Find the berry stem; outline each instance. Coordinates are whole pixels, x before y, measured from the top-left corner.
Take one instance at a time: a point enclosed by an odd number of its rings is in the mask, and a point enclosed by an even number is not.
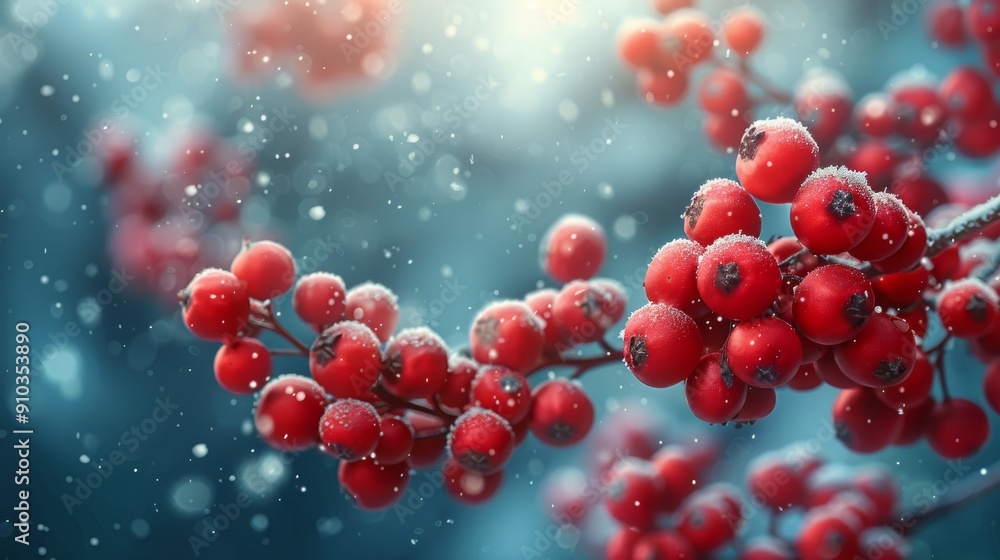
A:
[[[951,335],[949,334],[932,347],[924,352],[929,356],[933,356],[935,372],[937,372],[942,393],[943,400],[947,401],[951,399],[947,381],[947,377],[945,365],[945,353],[946,347],[951,339]]]
[[[748,81],[754,84],[769,98],[777,103],[785,105],[791,105],[794,99],[792,95],[779,87],[773,84],[754,71],[747,60],[742,58],[737,61],[737,69]]]
[[[944,228],[929,230],[928,235],[928,247],[926,257],[933,257],[949,247],[980,232],[987,227],[1000,221],[1000,194],[964,212],[955,218]]]
[[[986,473],[977,478],[959,481],[946,493],[939,497],[932,507],[926,510],[923,506],[916,512],[904,512],[898,519],[903,520],[909,519],[905,527],[900,527],[901,524],[896,524],[895,530],[902,536],[906,536],[910,532],[932,519],[943,516],[980,497],[1000,488],[1000,462],[996,462],[985,469]]]
[[[449,423],[451,423],[455,418],[443,412],[397,397],[380,385],[376,385],[371,391],[387,404],[397,407],[411,410],[438,417]]]
[[[300,349],[297,348],[293,349],[274,349],[270,350],[270,354],[278,356],[303,356],[308,355],[307,352],[304,352]]]
[[[599,366],[615,362],[619,362],[624,359],[623,351],[614,347],[604,339],[600,339],[599,344],[604,351],[602,355],[587,357],[568,357],[564,355],[560,355],[558,359],[545,362],[526,374],[526,377],[547,369],[558,367],[573,367],[574,371],[569,378],[576,379],[580,377],[589,370]]]
[[[782,268],[796,264],[802,257],[809,253],[809,249],[803,247],[802,249],[791,255],[785,259],[778,263],[779,268]]]

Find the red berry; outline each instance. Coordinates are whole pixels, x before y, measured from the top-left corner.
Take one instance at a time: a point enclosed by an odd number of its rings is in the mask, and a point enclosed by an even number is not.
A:
[[[646,19],[623,27],[620,34],[619,47],[619,55],[626,65],[637,70],[658,68],[663,60],[663,52],[660,48],[660,23],[650,19]]]
[[[444,436],[446,429],[444,422],[440,417],[413,411],[407,411],[405,418],[409,421],[414,430],[413,448],[410,454],[408,462],[415,469],[427,468],[435,464],[443,454],[446,447],[447,440]]]
[[[681,9],[673,12],[664,19],[662,26],[663,37],[661,43],[668,61],[674,67],[685,73],[690,67],[709,59],[714,47],[715,37],[711,24],[707,15],[697,9]]]
[[[915,443],[924,437],[928,421],[932,414],[936,404],[933,398],[928,398],[920,404],[902,409],[903,426],[901,431],[893,441],[893,445],[898,445],[903,446]]]
[[[880,275],[872,280],[872,287],[878,304],[898,308],[909,308],[922,300],[929,276],[928,268],[921,266],[911,271]]]
[[[735,8],[731,10],[723,23],[722,33],[726,43],[741,57],[746,57],[755,51],[763,38],[765,33],[765,22],[764,15],[757,9],[749,5]]]
[[[701,487],[701,474],[697,464],[690,458],[687,450],[677,445],[668,445],[663,447],[652,456],[651,462],[661,487],[660,506],[663,512],[672,512],[679,506],[682,501]]]
[[[871,501],[874,506],[875,522],[880,523],[889,522],[893,516],[899,496],[899,490],[892,474],[880,465],[870,465],[860,469],[854,476],[854,486]]]
[[[699,260],[705,250],[698,243],[685,239],[677,239],[662,246],[651,261],[646,273],[644,281],[645,293],[650,302],[669,305],[689,313],[693,312],[701,301],[698,289],[696,276]]]
[[[954,48],[964,46],[968,40],[965,24],[965,13],[963,7],[955,0],[937,0],[927,9],[925,19],[929,34],[933,40],[946,47]]]
[[[682,101],[687,90],[688,86],[687,74],[683,72],[668,71],[667,73],[642,71],[637,74],[637,89],[640,96],[648,103],[653,105],[666,106],[674,105]]]
[[[255,424],[258,432],[267,443],[276,448],[285,451],[294,451],[307,449],[319,443],[319,434],[318,427],[326,406],[327,400],[322,388],[313,380],[297,375],[283,375],[272,380],[264,387],[258,399],[255,414]]]
[[[383,415],[380,421],[380,433],[372,457],[381,464],[394,464],[407,460],[413,448],[415,432],[410,422],[405,418],[394,415]]]
[[[777,204],[791,202],[802,183],[819,166],[819,149],[813,138],[802,124],[787,118],[756,120],[746,131],[741,141],[736,167],[736,174],[743,187],[755,197],[763,201]]]
[[[976,278],[967,278],[947,285],[938,297],[937,308],[942,324],[950,334],[964,338],[972,338],[984,335],[993,329],[997,325],[1000,314],[1000,300],[995,290]]]
[[[715,149],[728,154],[735,152],[739,145],[744,132],[750,124],[752,118],[751,113],[746,112],[735,114],[706,114],[703,124],[703,132]]]
[[[895,130],[895,109],[888,98],[882,93],[873,93],[864,97],[855,105],[854,118],[857,128],[863,133],[871,137],[881,138],[889,135]]]
[[[728,319],[741,320],[759,315],[769,308],[777,297],[781,288],[781,275],[776,262],[761,240],[744,235],[728,235],[717,240],[705,250],[697,269],[698,291],[706,305],[714,312]]]
[[[989,420],[980,406],[968,400],[953,397],[940,401],[935,407],[926,427],[925,435],[930,446],[937,454],[949,459],[958,459],[970,456],[978,452],[989,438]]]
[[[558,290],[547,288],[532,292],[526,295],[524,302],[533,313],[544,322],[543,338],[544,342],[544,352],[553,353],[558,353],[558,347],[564,337],[559,326],[553,316],[553,306]]]
[[[994,108],[993,90],[990,81],[977,69],[967,66],[961,66],[951,71],[939,87],[939,94],[942,102],[952,116],[967,121],[975,120],[991,113]]]
[[[792,201],[790,217],[792,228],[801,244],[818,254],[838,254],[849,250],[859,244],[873,227],[875,216],[875,204],[871,191],[863,174],[850,171],[843,167],[837,168],[827,167],[817,171],[808,177]]]
[[[753,237],[759,236],[761,229],[761,217],[759,208],[751,196],[736,182],[726,179],[716,179],[707,182],[700,187],[693,197],[684,214],[684,231],[689,238],[702,245],[709,245],[721,237],[731,234],[743,234]]]
[[[443,409],[450,413],[461,413],[472,398],[471,386],[479,368],[477,364],[470,359],[454,355],[449,358],[448,374],[445,384],[435,396],[437,404]]]
[[[817,375],[823,382],[836,388],[845,389],[856,388],[860,386],[854,381],[846,376],[835,360],[835,352],[829,351],[813,364]]]
[[[490,499],[499,490],[503,480],[503,470],[491,474],[485,475],[467,470],[459,463],[453,459],[449,459],[442,468],[446,489],[451,496],[460,502],[471,505],[481,504]]]
[[[293,294],[293,309],[300,319],[314,328],[317,332],[321,332],[325,327],[343,320],[346,307],[346,287],[342,279],[338,275],[322,272],[318,272],[304,276],[297,282]]]
[[[241,394],[252,394],[262,387],[268,380],[272,373],[272,357],[267,347],[257,340],[252,338],[235,338],[224,343],[217,352],[214,363],[214,371],[216,379],[221,386],[232,393]]]
[[[581,215],[572,214],[563,217],[548,230],[541,244],[541,256],[543,269],[554,279],[564,283],[579,279],[588,279],[595,275],[603,263],[607,247],[606,235],[600,225],[592,219]]]
[[[653,6],[656,11],[662,15],[666,15],[679,9],[684,8],[689,8],[693,6],[695,0],[653,0]]]
[[[347,292],[345,303],[345,319],[361,322],[370,328],[382,343],[387,342],[397,327],[399,311],[396,296],[387,287],[373,283],[364,283],[353,288]]]
[[[369,456],[375,449],[379,441],[380,429],[380,419],[374,407],[369,403],[353,399],[344,399],[336,401],[328,407],[320,420],[319,427],[320,439],[324,449],[336,457],[345,461],[353,461]]]
[[[770,388],[784,385],[797,373],[802,357],[802,346],[794,329],[787,323],[778,318],[770,317],[749,320],[742,322],[733,329],[726,347],[727,362],[733,373],[747,384],[755,387]]]
[[[1000,360],[993,360],[988,366],[983,380],[984,392],[987,401],[995,413],[1000,414]]]
[[[553,302],[553,313],[554,319],[564,333],[565,338],[563,342],[573,346],[600,340],[608,329],[621,318],[624,312],[624,301],[623,294],[617,290],[610,290],[596,282],[574,281],[565,285]]]
[[[808,273],[794,291],[792,310],[795,325],[799,332],[814,342],[825,345],[835,345],[849,340],[862,331],[874,311],[874,295],[871,285],[863,273],[856,269],[843,265],[835,264],[820,267]]]
[[[405,462],[389,465],[378,463],[371,459],[366,459],[358,461],[341,461],[338,470],[338,480],[340,485],[359,508],[366,510],[377,510],[386,508],[394,504],[402,498],[408,485],[410,477],[410,466]]]
[[[948,195],[941,185],[931,176],[921,169],[922,164],[918,162],[906,162],[898,165],[891,182],[888,186],[888,191],[898,196],[903,203],[909,210],[922,216],[927,215],[937,207],[950,201]],[[875,183],[871,182],[874,188]]]
[[[448,351],[443,340],[436,333],[425,327],[401,330],[386,346],[384,380],[386,389],[403,399],[429,398],[443,388],[447,380],[448,364]]]
[[[704,356],[685,383],[685,395],[689,408],[696,417],[708,423],[719,423],[731,421],[740,411],[746,402],[747,388],[746,384],[722,366],[720,353],[713,353]]]
[[[526,378],[519,373],[501,366],[487,365],[481,367],[472,384],[472,405],[495,412],[513,424],[516,424],[527,417],[532,405],[531,388]]]
[[[203,339],[221,341],[227,336],[236,336],[248,327],[251,306],[244,282],[231,273],[217,269],[206,269],[195,276],[184,290],[178,294],[185,324],[192,333]]]
[[[710,494],[700,492],[693,495],[682,504],[678,512],[677,530],[679,535],[695,549],[702,552],[711,552],[727,544],[734,537],[741,520],[722,499]]]
[[[837,438],[848,448],[859,453],[871,453],[883,449],[892,443],[902,429],[902,416],[894,409],[889,407],[876,397],[870,389],[863,388],[841,390],[833,405],[833,420]]]
[[[958,151],[964,155],[975,158],[983,158],[993,155],[1000,147],[1000,110],[995,107],[987,115],[971,120],[957,123],[953,133],[954,144]]]
[[[779,539],[768,536],[760,536],[753,539],[748,542],[741,552],[737,560],[793,560],[794,555],[785,542]]]
[[[368,327],[355,321],[348,321],[334,324],[326,329],[317,337],[310,350],[309,365],[311,375],[328,393],[338,398],[361,398],[370,390],[382,372],[383,362],[378,340]]]
[[[843,77],[829,69],[809,71],[796,89],[793,103],[798,118],[807,128],[820,146],[828,146],[840,137],[850,122],[853,105],[851,92]]]
[[[514,448],[514,434],[507,420],[492,411],[481,409],[472,409],[458,418],[453,425],[448,440],[449,451],[453,460],[457,461],[466,470],[483,475],[490,475],[500,471],[512,455]]]
[[[720,67],[711,71],[708,75],[704,77],[698,89],[698,99],[700,106],[710,113],[726,115],[743,112],[750,107],[750,99],[742,78],[736,71],[725,67]]]
[[[757,459],[748,467],[747,482],[747,488],[753,503],[759,502],[772,509],[782,511],[795,506],[804,504],[806,497],[806,480],[802,473],[789,462],[773,455],[763,455]]]
[[[680,536],[668,530],[661,530],[644,535],[635,545],[630,560],[647,560],[651,559],[660,560],[682,560],[696,558],[695,552],[690,545]]]
[[[671,386],[684,380],[693,372],[702,356],[702,338],[697,326],[691,318],[676,308],[661,304],[648,304],[635,311],[628,320],[623,333],[624,345],[623,353],[626,365],[639,381],[649,386],[659,388]]]
[[[902,382],[884,388],[878,389],[875,393],[883,402],[892,407],[902,409],[912,408],[926,401],[930,396],[934,378],[934,369],[924,353],[917,350],[912,371]]]
[[[736,422],[747,422],[752,423],[770,415],[773,411],[776,405],[776,391],[773,389],[747,386],[747,393],[746,400],[740,411],[732,420]]]
[[[796,542],[796,548],[802,560],[854,560],[860,551],[859,538],[859,528],[849,520],[838,515],[832,510],[825,507],[811,511],[806,517],[804,523],[798,534]]]
[[[636,545],[644,536],[643,532],[633,527],[626,526],[619,529],[608,542],[605,548],[605,560],[632,560],[634,550]]]
[[[768,246],[768,250],[774,257],[776,261],[780,263],[800,252],[804,248],[794,237],[782,237],[772,242]],[[819,266],[819,260],[817,256],[809,252],[807,252],[796,258],[795,262],[784,266],[789,274],[800,276],[804,276]]]
[[[814,389],[823,384],[823,380],[818,375],[815,368],[815,364],[811,363],[807,363],[800,366],[795,376],[788,382],[787,386],[792,389],[798,391],[806,391]]]
[[[888,188],[893,178],[893,174],[900,157],[889,145],[882,141],[873,139],[865,141],[853,148],[847,159],[846,165],[849,169],[866,174],[868,183],[873,190],[880,191]],[[895,115],[892,121],[895,125]]]
[[[1000,39],[1000,3],[996,0],[971,0],[966,12],[966,22],[967,28],[974,39],[984,44],[995,43]]]
[[[235,257],[230,267],[234,275],[245,283],[249,297],[262,301],[276,298],[286,293],[294,285],[296,272],[294,259],[290,251],[283,246],[271,241],[245,242],[242,251]]]
[[[914,83],[906,83],[890,91],[890,95],[897,110],[897,132],[905,138],[923,145],[929,144],[938,139],[947,118],[947,111],[932,84]]]
[[[573,445],[583,439],[591,429],[594,419],[594,407],[589,398],[578,383],[560,378],[547,381],[536,387],[533,393],[533,406],[530,418],[530,426],[532,433],[544,443],[558,447]]]
[[[928,315],[926,305],[918,305],[905,312],[901,311],[896,314],[908,323],[916,336],[920,338],[924,338],[927,332],[928,326]]]
[[[610,515],[624,525],[646,530],[652,526],[659,510],[657,501],[662,491],[651,464],[647,461],[633,458],[618,460],[614,466],[607,486],[603,489],[604,503]]]
[[[860,243],[850,250],[850,254],[861,261],[873,261],[887,258],[902,248],[909,229],[909,222],[906,208],[896,196],[885,192],[878,192],[873,194],[873,199],[875,206],[875,220],[872,227]]]
[[[480,363],[492,363],[518,370],[526,370],[535,364],[541,355],[545,339],[545,323],[537,317],[527,305],[518,301],[504,301],[491,304],[481,311],[474,320],[470,333],[470,346],[473,359]]]
[[[915,337],[908,324],[900,318],[883,313],[873,315],[862,331],[851,340],[836,347],[834,352],[837,363],[846,376],[863,386],[877,388],[889,387],[903,382],[910,374],[916,360],[917,345]]]

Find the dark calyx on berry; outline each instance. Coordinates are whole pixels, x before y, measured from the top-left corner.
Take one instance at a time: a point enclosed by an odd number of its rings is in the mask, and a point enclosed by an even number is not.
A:
[[[740,158],[746,161],[751,161],[755,158],[757,150],[765,135],[765,131],[761,130],[757,130],[756,126],[752,125],[745,133],[741,142],[738,153]]]
[[[319,365],[324,365],[336,357],[336,347],[342,337],[341,333],[334,333],[330,334],[321,334],[314,343],[311,349],[315,356],[316,360]]]
[[[844,306],[843,311],[845,316],[852,321],[854,327],[859,327],[869,318],[873,310],[866,293],[857,293],[852,295]]]
[[[350,461],[357,458],[353,448],[349,446],[344,445],[340,444],[335,444],[331,447],[333,448],[334,455],[344,460]]]
[[[755,370],[755,378],[759,381],[757,382],[772,384],[779,378],[779,371],[772,365],[758,365]]]
[[[459,463],[469,470],[477,473],[481,473],[487,470],[489,466],[489,458],[485,454],[475,451],[470,450],[463,453],[461,457],[458,459]]]
[[[499,322],[495,317],[486,317],[478,320],[474,327],[474,332],[476,336],[482,344],[488,346],[493,344],[496,340],[498,334]]]
[[[833,193],[833,197],[827,207],[828,211],[840,222],[856,214],[857,210],[852,193],[842,189],[838,189]]]
[[[190,292],[187,288],[178,292],[177,297],[180,304],[182,308],[186,309],[190,301]]]
[[[577,304],[581,309],[587,318],[591,318],[596,316],[600,312],[601,304],[594,294],[592,290],[588,290],[582,301],[578,302]]]
[[[717,288],[727,295],[732,294],[742,281],[738,264],[739,263],[733,262],[718,264],[714,285]]]
[[[699,219],[704,207],[705,197],[703,194],[697,194],[692,200],[690,204],[685,211],[688,219],[688,227],[692,229],[696,227],[698,219]]]
[[[841,422],[834,423],[835,434],[838,439],[845,444],[849,444],[853,437],[848,427],[845,423]]]
[[[732,388],[734,379],[734,373],[731,369],[728,363],[728,359],[723,359],[720,364],[721,377],[727,388]]]
[[[547,435],[553,440],[557,442],[564,442],[572,440],[575,433],[574,427],[566,423],[560,421],[556,421],[549,426],[546,430]]]
[[[498,381],[501,390],[508,394],[514,394],[522,389],[522,384],[519,378],[513,375],[505,375]]]
[[[875,377],[889,383],[903,376],[906,370],[906,367],[901,357],[894,360],[881,360],[874,373]]]
[[[645,339],[639,336],[632,336],[629,340],[629,352],[631,364],[633,370],[642,368],[648,356],[648,354]]]
[[[973,320],[977,322],[982,322],[986,320],[988,311],[988,306],[986,301],[980,294],[973,294],[970,298],[965,307],[965,309]]]

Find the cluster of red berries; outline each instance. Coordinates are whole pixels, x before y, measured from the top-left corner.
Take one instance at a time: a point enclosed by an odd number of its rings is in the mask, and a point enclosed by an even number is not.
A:
[[[710,483],[706,474],[720,467],[721,447],[710,437],[687,438],[687,443],[664,443],[663,431],[641,413],[620,411],[607,417],[589,445],[590,472],[575,467],[553,473],[545,483],[544,505],[558,524],[592,531],[594,523],[601,522],[596,510],[601,507],[619,527],[603,546],[607,560],[681,559],[731,557],[741,560],[853,560],[857,558],[900,560],[908,558],[909,548],[903,534],[917,523],[920,512],[898,512],[900,492],[892,475],[880,465],[853,467],[826,463],[800,445],[758,456],[746,468],[745,491],[726,483]],[[767,534],[747,534],[755,527],[768,526]],[[764,516],[770,523],[752,523]]]
[[[299,92],[307,99],[317,103],[326,102],[346,86],[388,76],[394,68],[394,43],[399,34],[396,27],[403,16],[401,3],[384,0],[348,0],[336,2],[312,2],[305,0],[291,0],[284,2],[253,2],[232,7],[228,21],[233,37],[234,71],[239,79],[255,83],[284,70],[290,71]]]
[[[108,206],[114,225],[108,242],[110,255],[116,266],[136,276],[140,288],[167,298],[174,294],[202,269],[227,262],[238,249],[242,235],[239,223],[239,205],[250,192],[253,163],[242,156],[233,144],[206,131],[192,131],[179,140],[164,164],[152,165],[137,156],[137,140],[125,130],[114,130],[107,133],[98,153],[103,172],[102,183],[110,189]]]
[[[995,0],[937,0],[926,10],[926,22],[928,31],[931,37],[938,45],[951,49],[963,48],[971,44],[980,50],[983,61],[996,75],[1000,75],[1000,4]]]
[[[756,121],[744,133],[736,164],[737,181],[723,179],[710,180],[697,191],[683,216],[687,238],[669,242],[652,258],[644,284],[649,303],[629,317],[623,334],[625,363],[639,380],[652,387],[666,387],[684,382],[688,405],[697,417],[710,423],[751,422],[767,415],[775,408],[775,388],[785,385],[803,391],[825,383],[844,390],[834,404],[833,415],[838,437],[852,450],[871,453],[894,443],[911,443],[923,435],[940,455],[960,458],[975,453],[986,441],[990,425],[979,405],[943,394],[940,403],[930,398],[934,367],[918,343],[926,333],[929,307],[935,307],[949,336],[971,339],[986,353],[997,353],[999,278],[987,284],[962,265],[958,244],[939,254],[929,251],[928,231],[919,215],[890,193],[872,191],[864,174],[841,167],[819,168],[819,148],[805,126],[786,118]],[[759,239],[761,219],[755,199],[771,203],[790,203],[790,220],[794,238],[779,238],[768,245]],[[931,351],[938,358],[944,345]]]
[[[752,120],[754,104],[747,75],[749,58],[757,49],[765,34],[765,18],[761,12],[750,6],[741,6],[728,11],[720,25],[715,25],[704,12],[694,9],[694,0],[654,0],[654,7],[665,19],[645,19],[627,24],[622,30],[618,52],[626,65],[637,72],[637,86],[640,96],[650,104],[665,106],[675,105],[683,100],[693,81],[696,68],[703,66],[710,67],[698,83],[697,100],[706,113],[703,131],[718,149],[723,150],[737,146],[744,130]],[[736,59],[736,65],[730,65],[716,57],[713,49],[723,43]]]
[[[602,229],[589,219],[571,215],[555,225],[547,237],[542,256],[544,267],[553,278],[568,283],[560,290],[540,290],[519,301],[499,301],[486,306],[472,322],[468,353],[451,353],[443,340],[427,328],[396,329],[399,314],[395,295],[382,285],[367,283],[348,290],[340,277],[327,273],[313,273],[297,279],[293,255],[283,246],[267,241],[246,244],[228,270],[208,269],[197,275],[180,295],[185,324],[195,336],[224,343],[215,358],[215,375],[221,386],[239,395],[260,392],[255,413],[257,431],[265,441],[281,450],[301,450],[317,446],[340,459],[339,482],[361,508],[388,508],[404,494],[411,468],[431,468],[447,448],[450,457],[443,467],[449,492],[462,502],[477,503],[489,498],[500,486],[505,465],[529,431],[549,446],[568,446],[583,440],[594,422],[594,406],[575,380],[553,377],[532,388],[526,376],[563,362],[563,352],[601,339],[607,330],[625,316],[625,290],[613,280],[591,279],[605,258],[606,240]],[[272,379],[273,353],[255,337],[263,330],[272,330],[296,345],[298,354],[308,355],[310,376],[284,375]],[[308,348],[278,323],[272,301],[290,291],[294,313],[317,334]],[[617,359],[607,345],[603,363]]]

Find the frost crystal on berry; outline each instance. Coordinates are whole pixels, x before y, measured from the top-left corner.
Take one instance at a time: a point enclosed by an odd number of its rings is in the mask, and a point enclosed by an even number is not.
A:
[[[856,214],[857,208],[852,193],[842,189],[837,189],[833,194],[832,198],[827,207],[828,211],[840,222]]]
[[[755,158],[757,150],[765,135],[765,131],[757,129],[756,125],[751,125],[744,134],[739,149],[739,157],[744,160],[751,161]]]
[[[734,262],[724,263],[718,265],[714,284],[717,288],[727,295],[731,294],[740,284],[742,280],[740,273],[738,263]]]

